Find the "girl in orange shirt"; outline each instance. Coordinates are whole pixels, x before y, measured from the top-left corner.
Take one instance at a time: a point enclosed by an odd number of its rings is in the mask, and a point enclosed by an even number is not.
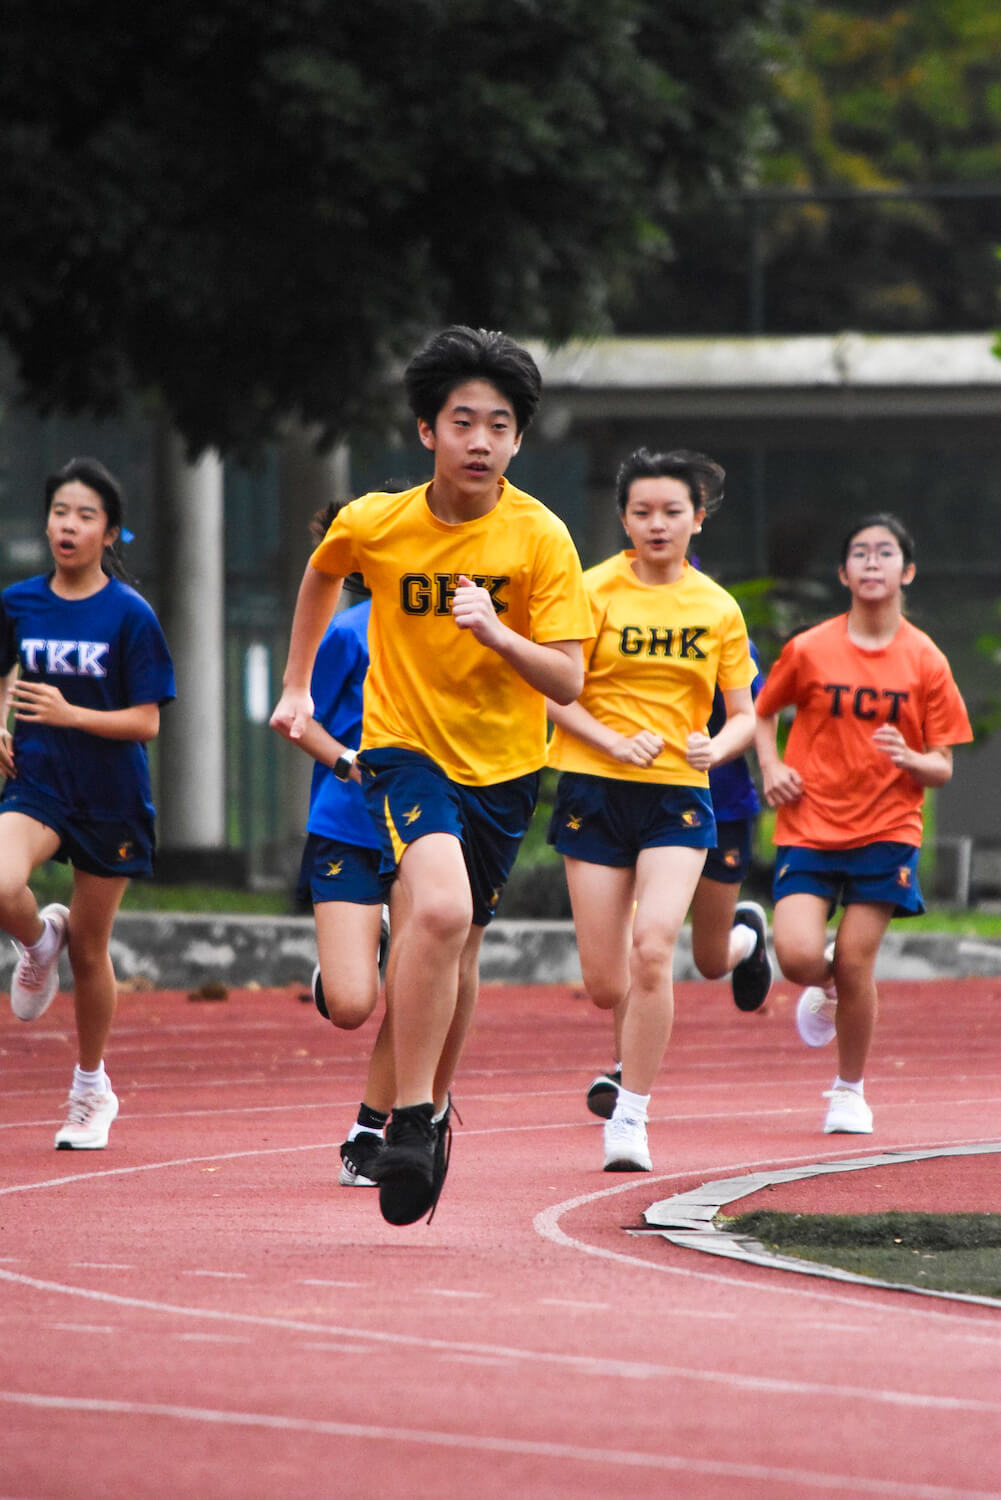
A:
[[[875,962],[891,917],[917,914],[925,910],[917,878],[924,788],[944,785],[953,775],[952,746],[973,739],[967,713],[945,656],[926,635],[903,618],[903,590],[915,577],[914,544],[903,524],[889,513],[867,515],[849,532],[843,544],[838,578],[852,595],[849,611],[795,636],[785,646],[757,700],[757,751],[766,802],[777,811],[773,942],[784,976],[807,986],[798,1002],[797,1025],[804,1043],[819,1047],[837,1036],[839,1067],[824,1125],[824,1132],[871,1133],[874,1120],[864,1096],[863,1075],[876,1020]],[[786,705],[796,708],[783,762],[777,751],[778,713]],[[826,924],[839,903],[845,908],[834,943],[827,944]]]

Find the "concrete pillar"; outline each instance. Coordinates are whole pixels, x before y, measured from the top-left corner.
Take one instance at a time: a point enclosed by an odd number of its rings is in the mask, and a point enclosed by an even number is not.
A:
[[[297,592],[313,545],[309,528],[311,518],[332,500],[345,498],[349,491],[349,448],[342,444],[325,453],[317,453],[314,434],[296,427],[287,434],[280,452],[279,486],[282,521],[281,580],[285,628],[279,660],[275,661],[276,689],[280,692],[280,683]],[[290,872],[297,871],[308,807],[313,761],[301,751],[282,741],[278,741],[281,773],[279,777],[280,825],[286,840],[286,863]]]
[[[156,432],[156,504],[160,525],[161,618],[175,664],[178,701],[163,713],[160,741],[159,871],[167,879],[219,878],[225,874],[225,792],[224,597],[225,591],[223,463],[212,451],[190,462],[182,438],[164,425]]]

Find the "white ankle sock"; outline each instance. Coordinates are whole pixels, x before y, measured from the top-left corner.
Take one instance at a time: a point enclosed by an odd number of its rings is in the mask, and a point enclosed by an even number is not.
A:
[[[743,962],[753,954],[757,945],[758,936],[754,929],[744,922],[739,922],[732,928],[731,941],[744,941],[744,951],[738,954],[731,967],[736,967],[737,963]]]
[[[637,1094],[620,1087],[616,1101],[614,1115],[620,1118],[625,1117],[646,1122],[651,1095]]]
[[[92,1071],[82,1070],[79,1065],[75,1066],[71,1091],[75,1096],[88,1092],[104,1093],[111,1087],[102,1060],[97,1069]]]
[[[849,1082],[844,1080],[839,1076],[835,1079],[834,1088],[843,1088],[851,1091],[857,1093],[860,1097],[864,1097],[864,1080],[859,1080],[855,1082]]]
[[[46,917],[43,921],[43,933],[34,945],[29,946],[26,950],[32,958],[44,962],[48,962],[58,949],[59,936],[55,925]]]

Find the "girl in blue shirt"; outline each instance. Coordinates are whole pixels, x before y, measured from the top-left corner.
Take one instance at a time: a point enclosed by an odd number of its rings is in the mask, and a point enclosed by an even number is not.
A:
[[[7,779],[0,800],[0,926],[12,935],[20,952],[11,987],[11,1007],[21,1020],[35,1020],[49,1007],[58,987],[58,954],[67,947],[73,976],[78,1055],[65,1122],[54,1138],[57,1149],[102,1149],[119,1108],[102,1060],[118,997],[109,946],[113,922],[130,877],[152,875],[154,812],[145,744],[159,732],[160,706],[175,696],[173,666],[161,629],[151,606],[123,579],[115,548],[122,531],[122,494],[118,482],[96,459],[74,459],[46,481],[47,535],[55,569],[6,588],[0,596],[0,772]],[[34,870],[50,858],[72,864],[74,875],[70,908],[54,903],[40,912],[28,882]]]

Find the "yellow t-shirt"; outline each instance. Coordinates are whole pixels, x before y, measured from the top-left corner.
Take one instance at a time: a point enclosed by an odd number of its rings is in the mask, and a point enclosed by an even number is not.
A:
[[[370,665],[365,685],[362,748],[394,746],[421,752],[436,761],[451,779],[466,785],[490,785],[534,771],[544,763],[546,750],[545,700],[511,665],[454,623],[449,605],[461,574],[488,588],[502,622],[521,635],[540,643],[586,639],[592,628],[579,558],[565,524],[537,500],[503,480],[498,504],[485,516],[452,526],[437,519],[427,505],[428,483],[400,493],[368,493],[343,508],[310,558],[314,568],[336,577],[360,570],[372,595],[369,635]]]
[[[717,682],[722,691],[751,685],[756,671],[749,651],[746,627],[739,606],[730,594],[686,561],[681,577],[673,584],[647,585],[638,580],[631,564],[636,552],[626,549],[585,572],[584,579],[593,613],[593,639],[585,645],[586,679],[579,703],[603,724],[629,737],[645,728],[662,736],[666,745],[652,766],[646,768],[623,764],[556,726],[549,748],[548,764],[563,770],[627,780],[708,787],[708,775],[691,768],[684,754],[689,733],[706,730]]]

